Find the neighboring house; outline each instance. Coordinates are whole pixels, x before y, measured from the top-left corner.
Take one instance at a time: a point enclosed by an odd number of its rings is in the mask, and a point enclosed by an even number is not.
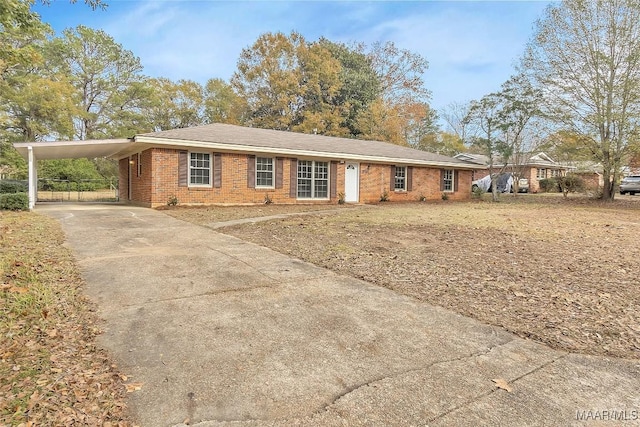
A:
[[[166,205],[169,200],[175,198],[179,204],[256,204],[270,200],[275,203],[337,203],[341,198],[350,203],[375,203],[384,195],[391,201],[415,201],[421,198],[440,199],[443,193],[456,200],[469,199],[473,170],[483,167],[449,157],[387,143],[244,127],[225,124],[207,125],[138,135],[129,140],[113,140],[114,147],[109,156],[119,161],[119,200],[150,207]],[[57,153],[45,143],[22,143],[15,146],[27,159],[30,146],[33,159],[47,158],[47,150]],[[59,142],[58,144],[80,148],[85,141]],[[101,147],[98,141],[86,141],[97,148]]]
[[[524,160],[519,164],[509,163],[505,164],[502,159],[494,159],[494,169],[496,172],[504,166],[506,172],[512,172],[518,178],[526,178],[529,182],[529,192],[538,192],[540,187],[538,182],[543,179],[560,176],[564,176],[570,168],[555,161],[543,152],[528,156],[519,156]],[[461,153],[453,157],[474,165],[484,165],[485,169],[474,171],[474,175],[473,180],[479,179],[489,174],[488,165],[488,156],[466,153]]]

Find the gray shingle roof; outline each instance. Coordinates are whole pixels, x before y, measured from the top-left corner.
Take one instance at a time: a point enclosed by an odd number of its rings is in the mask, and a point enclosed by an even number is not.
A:
[[[310,156],[315,155],[322,157],[335,157],[349,159],[366,159],[373,161],[395,160],[401,163],[408,163],[442,165],[464,168],[474,168],[471,164],[453,158],[397,145],[378,141],[351,139],[263,129],[216,123],[208,125],[149,133],[136,136],[136,140],[143,142],[181,143],[185,145],[192,143],[210,143],[212,147],[223,146],[239,151],[247,151],[256,150],[260,152],[268,151],[277,154],[305,153]]]

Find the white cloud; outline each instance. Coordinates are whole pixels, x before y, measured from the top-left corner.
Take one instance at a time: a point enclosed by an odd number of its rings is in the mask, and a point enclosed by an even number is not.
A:
[[[393,41],[397,46],[421,54],[429,61],[430,67],[425,76],[427,87],[433,92],[433,104],[437,109],[453,101],[464,101],[481,96],[496,89],[512,73],[512,63],[522,51],[534,20],[544,8],[545,3],[525,2],[368,2],[206,1],[201,2],[144,0],[140,1],[113,2],[106,13],[82,13],[73,24],[73,16],[64,16],[64,26],[75,26],[88,17],[87,25],[103,29],[125,47],[141,58],[146,74],[174,79],[191,79],[203,83],[212,77],[231,78],[242,49],[252,44],[261,33],[298,30],[310,41],[322,36],[334,41],[372,43],[376,41]],[[51,8],[43,8],[43,15],[64,2],[56,2]]]

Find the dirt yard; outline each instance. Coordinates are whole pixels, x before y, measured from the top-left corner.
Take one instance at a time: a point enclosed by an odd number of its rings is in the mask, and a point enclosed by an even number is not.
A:
[[[328,214],[324,205],[321,212],[310,215],[295,215],[282,219],[226,227],[218,230],[344,274],[350,275],[506,329],[520,336],[545,343],[555,348],[574,352],[640,359],[640,244],[640,198],[624,197],[610,205],[579,198],[568,199],[539,195],[513,197],[504,197],[499,204],[485,201],[399,204],[383,204],[348,208],[333,206],[334,212]],[[262,207],[242,207],[178,208],[165,211],[170,215],[204,225],[234,219],[315,210],[320,207],[270,205]]]

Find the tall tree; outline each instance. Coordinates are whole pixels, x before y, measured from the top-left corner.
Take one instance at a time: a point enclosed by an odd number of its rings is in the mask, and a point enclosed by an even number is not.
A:
[[[523,61],[523,69],[533,78],[544,93],[547,113],[567,131],[584,136],[581,140],[594,155],[594,159],[602,164],[605,180],[602,198],[613,201],[621,165],[638,135],[640,114],[640,3],[636,0],[568,0],[548,7],[544,17],[538,21],[534,37],[528,46]]]
[[[301,121],[302,95],[300,90],[301,72],[299,61],[299,52],[306,46],[306,42],[300,33],[293,32],[288,36],[279,32],[262,34],[251,47],[243,49],[237,64],[238,68],[230,82],[238,94],[246,100],[248,109],[246,116],[247,124],[254,126],[279,130],[289,130]]]
[[[518,193],[519,179],[522,175],[526,163],[532,155],[534,150],[539,146],[542,140],[539,135],[541,131],[540,126],[535,126],[535,132],[531,132],[537,119],[541,116],[540,105],[542,101],[542,95],[540,91],[532,86],[530,81],[522,73],[511,77],[501,86],[501,90],[497,95],[500,102],[499,121],[498,125],[502,136],[502,150],[500,154],[504,156],[505,164],[509,162],[514,178],[514,196]]]
[[[381,96],[381,83],[372,65],[372,58],[366,54],[364,44],[355,44],[350,46],[340,43],[336,43],[322,37],[317,43],[329,51],[334,59],[339,61],[341,67],[339,73],[340,85],[337,93],[332,100],[334,106],[343,108],[344,118],[343,116],[344,125],[348,130],[348,134],[353,137],[357,137],[364,132],[357,126],[358,115],[364,111],[377,99]]]
[[[243,113],[246,107],[243,99],[235,93],[232,86],[223,80],[218,78],[214,78],[207,81],[204,90],[204,118],[207,123],[218,123],[241,124],[243,121]]]
[[[392,42],[375,42],[372,47],[369,54],[373,68],[377,75],[380,83],[384,101],[391,104],[425,102],[430,98],[430,92],[426,89],[422,76],[428,67],[428,61],[418,54],[405,49],[400,49]]]
[[[507,145],[500,139],[501,127],[501,98],[496,92],[485,96],[478,101],[472,101],[465,121],[475,128],[475,144],[483,148],[483,153],[488,157],[489,165],[489,174],[494,177],[495,174],[494,163],[498,155],[503,159],[509,157],[511,153]],[[491,188],[494,202],[498,200],[495,178],[492,182]]]
[[[199,83],[189,80],[181,80],[174,82],[165,78],[147,80],[149,94],[142,109],[147,122],[154,131],[182,128],[201,125],[205,123],[204,110],[203,88]]]
[[[142,79],[142,67],[138,58],[130,51],[126,50],[105,32],[78,25],[75,29],[68,29],[63,32],[63,37],[52,41],[48,48],[48,53],[60,72],[68,73],[71,82],[76,89],[82,113],[75,121],[76,129],[75,137],[79,139],[98,138],[109,136],[109,129],[118,113],[133,108],[137,101],[128,96],[130,86]]]

